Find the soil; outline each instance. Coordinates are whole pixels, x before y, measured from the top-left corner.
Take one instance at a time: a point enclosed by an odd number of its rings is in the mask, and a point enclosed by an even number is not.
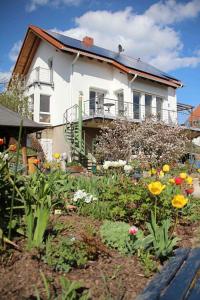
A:
[[[15,300],[36,299],[36,290],[40,295],[40,299],[47,299],[43,280],[42,282],[41,271],[51,282],[51,294],[55,296],[55,290],[60,291],[59,279],[61,275],[71,280],[82,281],[85,287],[90,290],[91,299],[110,300],[124,300],[135,299],[145,286],[151,279],[144,276],[144,272],[139,261],[136,256],[129,257],[120,255],[118,252],[106,248],[106,255],[100,256],[94,261],[89,261],[85,268],[79,269],[74,269],[67,273],[55,271],[41,261],[39,254],[33,251],[29,252],[25,249],[23,240],[15,241],[22,250],[20,251],[13,249],[8,251],[1,257],[0,264],[0,300]],[[88,218],[77,216],[75,213],[69,216],[56,216],[52,218],[52,222],[58,221],[66,225],[66,229],[60,234],[67,235],[72,235],[77,237],[81,235],[82,230],[90,230],[91,226],[98,231],[101,222]],[[179,247],[192,247],[198,245],[198,232],[199,224],[194,223],[192,224],[182,224],[177,227],[176,232],[181,239],[179,243]]]

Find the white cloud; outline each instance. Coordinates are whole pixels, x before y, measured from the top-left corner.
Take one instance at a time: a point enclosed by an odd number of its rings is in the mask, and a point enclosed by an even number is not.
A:
[[[184,46],[179,33],[173,27],[173,23],[187,19],[196,17],[200,11],[200,0],[191,1],[184,5],[173,0],[163,2],[159,2],[153,5],[142,14],[138,14],[128,7],[123,10],[113,12],[104,10],[100,11],[89,11],[75,19],[75,27],[65,31],[55,30],[56,31],[75,38],[81,39],[86,35],[93,37],[96,45],[113,50],[117,51],[118,44],[122,44],[125,49],[125,54],[135,58],[139,57],[143,60],[152,64],[164,71],[168,71],[185,67],[194,67],[198,65],[200,61],[200,54],[197,53],[192,56],[184,57],[183,54]]]
[[[16,42],[15,42],[13,46],[9,52],[9,57],[12,62],[15,62],[18,56],[22,43],[22,41],[20,40]]]
[[[173,0],[169,0],[165,2],[161,1],[152,5],[146,12],[145,15],[149,17],[157,23],[162,24],[171,24],[175,22],[179,22],[185,19],[192,18],[198,16],[198,15],[200,11],[200,1],[198,0],[194,0],[187,3],[183,2],[178,3],[177,1]]]
[[[9,81],[11,74],[11,72],[9,71],[1,72],[0,70],[0,83],[7,83]]]
[[[50,6],[58,7],[62,5],[72,6],[76,6],[80,4],[81,0],[29,0],[27,6],[26,5],[26,10],[29,12],[35,11],[38,7],[49,5]]]

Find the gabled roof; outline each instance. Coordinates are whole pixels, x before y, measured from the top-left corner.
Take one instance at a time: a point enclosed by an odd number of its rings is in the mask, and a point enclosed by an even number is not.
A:
[[[0,128],[1,126],[10,127],[19,127],[20,125],[21,119],[18,113],[11,110],[1,105],[0,106]],[[29,132],[32,132],[44,129],[46,128],[44,125],[40,124],[37,123],[27,118],[23,120],[23,127],[28,129]]]
[[[194,109],[190,115],[189,120],[189,122],[197,121],[200,120],[200,105],[199,105],[195,108]]]
[[[26,75],[30,66],[32,60],[41,40],[45,40],[46,41],[58,49],[64,52],[79,53],[84,56],[104,61],[116,67],[129,74],[137,75],[141,77],[159,82],[164,84],[170,86],[177,88],[182,86],[182,83],[177,79],[140,60],[141,59],[135,59],[122,54],[99,47],[94,45],[90,47],[85,47],[82,41],[48,30],[44,30],[35,26],[31,25],[29,27],[16,63],[14,69],[13,74],[19,74]]]

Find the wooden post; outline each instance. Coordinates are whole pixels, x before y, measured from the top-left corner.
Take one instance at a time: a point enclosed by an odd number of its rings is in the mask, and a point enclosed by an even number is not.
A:
[[[24,167],[24,174],[27,175],[27,167],[28,163],[27,158],[27,153],[26,140],[27,136],[26,131],[26,129],[24,129],[22,137],[22,144],[21,142],[22,150],[22,159]]]

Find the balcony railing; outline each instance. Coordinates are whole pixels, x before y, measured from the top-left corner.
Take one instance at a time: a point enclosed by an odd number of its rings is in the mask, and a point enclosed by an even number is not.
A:
[[[177,111],[173,110],[163,109],[159,109],[155,107],[151,106],[140,105],[129,102],[121,101],[116,100],[107,98],[101,98],[99,99],[91,99],[83,102],[83,117],[88,118],[100,117],[105,118],[113,119],[118,118],[126,118],[133,121],[138,122],[142,121],[147,117],[149,117],[153,115],[157,117],[158,120],[161,120],[169,124],[173,124],[177,123]]]
[[[54,86],[53,85],[53,70],[40,67],[37,67],[34,69],[27,75],[26,80],[26,86],[30,86],[36,84],[45,84]]]

